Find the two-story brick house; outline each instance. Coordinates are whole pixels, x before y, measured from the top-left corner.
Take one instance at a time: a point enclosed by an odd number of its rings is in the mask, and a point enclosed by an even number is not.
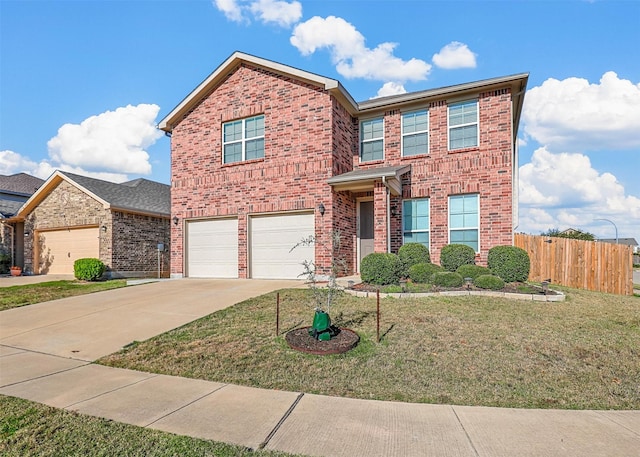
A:
[[[351,272],[357,272],[360,260],[370,252],[396,252],[403,243],[411,241],[427,244],[436,263],[443,245],[464,242],[476,249],[479,264],[485,263],[488,250],[495,245],[511,245],[517,216],[517,132],[528,75],[522,74],[356,102],[338,81],[236,51],[160,122],[159,127],[171,136],[172,275],[199,277],[290,278],[302,273],[301,260],[313,260],[323,269],[331,263],[327,247],[332,230],[341,231],[343,252]],[[315,247],[290,249],[307,235],[315,235],[320,242]]]

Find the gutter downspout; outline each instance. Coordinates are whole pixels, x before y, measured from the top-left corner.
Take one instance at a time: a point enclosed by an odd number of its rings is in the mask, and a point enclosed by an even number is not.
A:
[[[382,182],[386,189],[386,214],[387,236],[387,252],[391,254],[391,242],[390,237],[391,233],[390,208],[390,188],[386,180],[386,176],[382,176]]]

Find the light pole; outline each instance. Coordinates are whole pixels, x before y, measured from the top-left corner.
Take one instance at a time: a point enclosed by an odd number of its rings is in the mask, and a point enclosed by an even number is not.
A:
[[[618,244],[618,230],[616,224],[612,221],[608,219],[600,218],[596,218],[598,219],[593,219],[595,220],[606,221],[610,223],[614,226],[615,230],[615,236],[616,244]]]

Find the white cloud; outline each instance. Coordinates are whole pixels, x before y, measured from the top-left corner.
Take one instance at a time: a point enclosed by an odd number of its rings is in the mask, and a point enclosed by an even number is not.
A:
[[[407,92],[403,85],[392,82],[386,82],[378,91],[376,97],[380,97],[396,95],[403,94]]]
[[[454,41],[444,46],[438,53],[433,55],[432,59],[434,64],[440,68],[447,69],[472,68],[476,68],[476,54],[471,51],[465,43]]]
[[[364,36],[350,23],[339,17],[331,16],[324,18],[316,16],[296,26],[290,39],[291,44],[297,48],[303,55],[308,55],[325,48],[329,50],[332,61],[336,66],[338,73],[347,78],[360,78],[399,83],[410,81],[418,81],[426,79],[431,70],[431,64],[415,58],[405,61],[393,55],[396,43],[381,43],[375,49],[366,48]]]
[[[37,164],[26,157],[25,157],[20,154],[10,150],[0,151],[0,175],[9,175],[22,172],[31,174],[30,171],[36,168]]]
[[[149,155],[144,149],[155,143],[163,134],[155,127],[155,120],[160,108],[153,104],[141,104],[136,106],[130,105],[90,117],[78,124],[65,124],[58,130],[58,134],[47,143],[51,159],[54,163],[63,164],[88,170],[98,170],[123,174],[131,173],[142,174],[151,174]]]
[[[149,155],[145,150],[163,135],[155,126],[155,119],[159,111],[158,105],[142,104],[136,106],[129,105],[88,118],[79,124],[65,124],[58,130],[58,134],[48,142],[49,152],[49,159],[36,162],[17,152],[8,150],[0,151],[0,174],[6,175],[23,172],[46,180],[56,169],[115,182],[122,182],[128,180],[128,174],[151,174]]]
[[[617,220],[620,232],[634,236],[640,224],[640,198],[626,194],[625,189],[611,173],[602,173],[592,167],[590,160],[587,156],[577,153],[563,153],[555,154],[542,147],[533,152],[531,162],[520,167],[519,195],[520,199],[520,217],[518,230],[536,234],[551,228],[578,228],[597,234],[603,231],[599,223],[594,221],[598,216]]]
[[[552,78],[547,80],[540,86],[530,89],[526,94],[522,118],[526,135],[555,150],[563,149],[573,151],[630,149],[640,147],[640,83],[635,84],[628,80],[620,79],[615,72],[607,72],[601,78],[599,84],[591,84],[584,78],[570,78],[560,81]]]
[[[299,21],[302,16],[302,6],[300,2],[296,1],[289,2],[280,0],[213,0],[214,6],[224,14],[230,21],[241,23],[250,21],[250,15],[266,24],[275,24],[284,27],[289,27]]]
[[[285,1],[271,0],[259,0],[254,2],[249,6],[252,13],[265,23],[273,23],[283,27],[288,27],[298,22],[302,16],[302,5],[296,1],[290,3]]]
[[[0,151],[0,174],[6,175],[10,175],[18,173],[24,173],[44,179],[50,177],[53,172],[58,169],[85,176],[87,176],[114,182],[123,182],[129,179],[126,174],[95,171],[88,171],[78,167],[71,166],[67,164],[53,164],[49,161],[45,160],[36,163],[27,157],[13,151],[8,150]]]
[[[225,16],[230,20],[236,22],[244,22],[243,11],[239,1],[235,0],[214,0],[214,4],[217,9],[224,13]]]

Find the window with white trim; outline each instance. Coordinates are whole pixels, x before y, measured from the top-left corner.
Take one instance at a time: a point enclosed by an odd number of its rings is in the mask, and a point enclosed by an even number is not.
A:
[[[264,115],[228,122],[223,124],[223,164],[231,163],[260,158],[264,158]]]
[[[402,114],[402,156],[406,157],[424,154],[428,154],[428,118],[429,114],[426,109]]]
[[[414,242],[424,244],[428,249],[429,245],[430,211],[429,198],[419,198],[421,199],[403,200],[403,244]]]
[[[472,100],[449,104],[448,109],[449,150],[453,150],[478,146],[478,104],[477,100]]]
[[[449,196],[449,240],[450,244],[462,244],[467,245],[473,248],[475,252],[479,252],[479,194],[464,194],[466,195]]]
[[[383,117],[361,121],[360,126],[360,158],[362,162],[377,160],[382,160],[384,157],[384,126]]]

